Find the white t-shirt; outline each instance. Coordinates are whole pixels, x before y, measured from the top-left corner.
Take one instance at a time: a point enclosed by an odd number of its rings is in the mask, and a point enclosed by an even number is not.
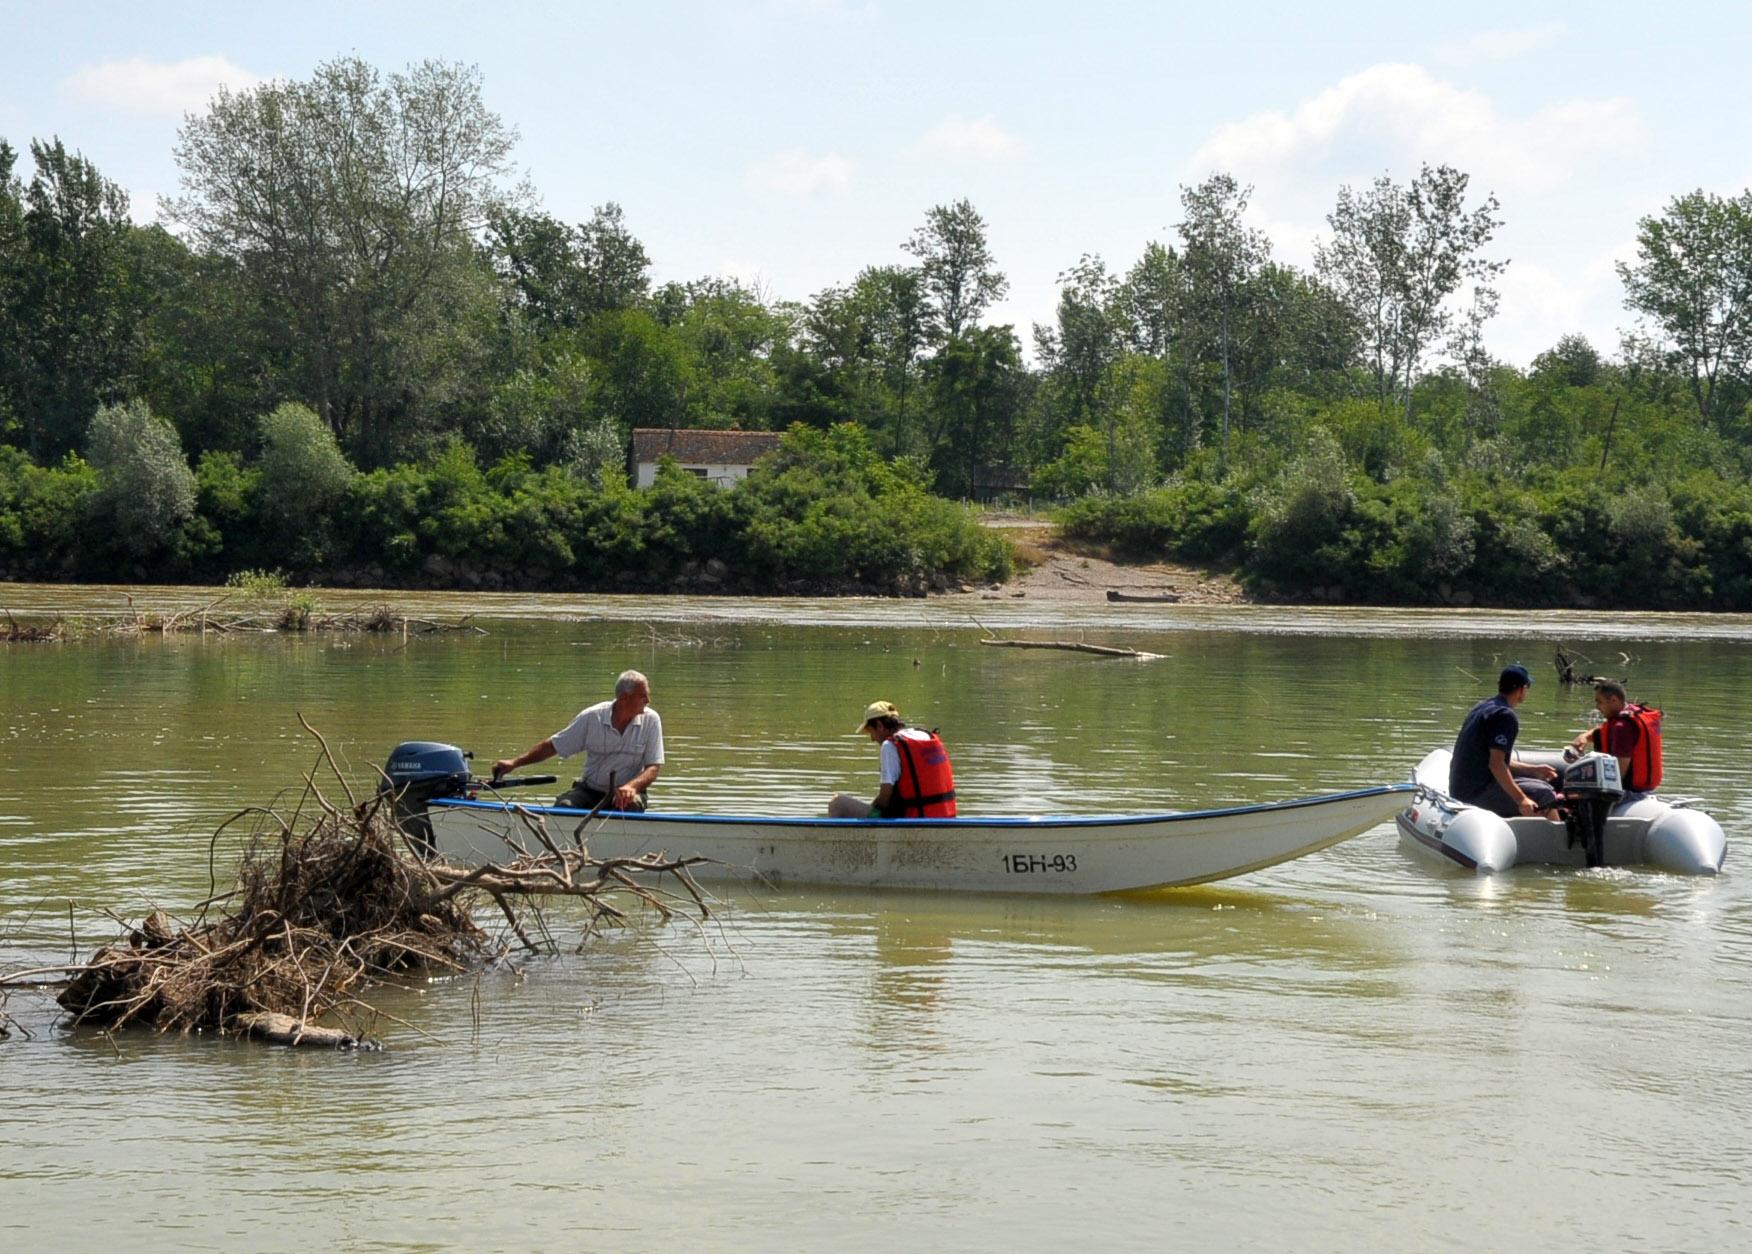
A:
[[[927,741],[931,738],[928,733],[909,727],[898,730],[894,737],[881,743],[880,750],[879,773],[879,785],[890,785],[898,783],[901,771],[899,753],[893,742],[893,738],[904,738],[915,741]]]
[[[616,787],[625,784],[646,767],[665,762],[661,720],[656,711],[648,707],[632,718],[623,731],[615,732],[612,721],[612,701],[604,701],[583,710],[563,729],[550,738],[555,751],[564,758],[583,752],[588,755],[582,777],[586,785],[599,791],[608,792],[611,773]]]

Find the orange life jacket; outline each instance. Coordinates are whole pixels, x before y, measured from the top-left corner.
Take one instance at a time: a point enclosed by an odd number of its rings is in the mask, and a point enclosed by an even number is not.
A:
[[[954,781],[949,757],[940,738],[933,732],[924,740],[896,735],[891,740],[898,753],[901,769],[888,817],[956,817]]]
[[[1594,729],[1591,737],[1598,752],[1610,753],[1610,728],[1619,721],[1631,723],[1638,728],[1639,734],[1629,759],[1629,770],[1624,782],[1628,789],[1639,792],[1650,791],[1658,787],[1662,779],[1662,712],[1658,709],[1628,703],[1619,713]]]

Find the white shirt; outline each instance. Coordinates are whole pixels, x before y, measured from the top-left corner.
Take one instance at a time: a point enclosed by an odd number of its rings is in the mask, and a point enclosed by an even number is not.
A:
[[[664,749],[660,716],[648,707],[633,717],[622,731],[616,732],[612,722],[612,701],[604,701],[583,710],[564,728],[549,738],[557,754],[566,758],[583,751],[587,756],[582,778],[587,786],[603,792],[608,791],[611,774],[615,786],[624,785],[646,767],[664,762]]]
[[[879,785],[892,785],[898,783],[901,771],[899,753],[892,740],[896,738],[904,738],[915,741],[927,741],[931,738],[928,733],[907,726],[896,732],[894,737],[884,741],[880,747],[879,774]]]

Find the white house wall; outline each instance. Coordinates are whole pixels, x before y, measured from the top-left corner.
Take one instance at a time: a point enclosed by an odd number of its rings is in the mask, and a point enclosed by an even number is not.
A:
[[[745,478],[751,468],[747,465],[689,463],[678,462],[679,469],[696,473],[703,470],[706,480],[725,487]],[[636,486],[640,488],[650,487],[654,482],[658,463],[642,461],[637,466]]]

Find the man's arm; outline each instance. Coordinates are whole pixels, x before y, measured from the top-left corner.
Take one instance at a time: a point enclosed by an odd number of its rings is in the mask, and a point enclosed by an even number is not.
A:
[[[496,781],[503,776],[524,766],[544,761],[555,756],[557,752],[550,738],[546,738],[516,757],[498,760],[494,763],[492,769],[492,778]]]
[[[885,783],[880,786],[872,805],[874,812],[878,815],[886,814],[893,801],[896,788],[894,784]]]
[[[616,786],[614,795],[616,809],[626,809],[633,805],[639,796],[657,777],[660,772],[660,765],[655,763],[645,767],[625,784]]]
[[[1500,748],[1492,747],[1489,751],[1489,770],[1500,788],[1516,803],[1517,808],[1522,815],[1531,815],[1536,811],[1535,803],[1516,784],[1507,753]]]

